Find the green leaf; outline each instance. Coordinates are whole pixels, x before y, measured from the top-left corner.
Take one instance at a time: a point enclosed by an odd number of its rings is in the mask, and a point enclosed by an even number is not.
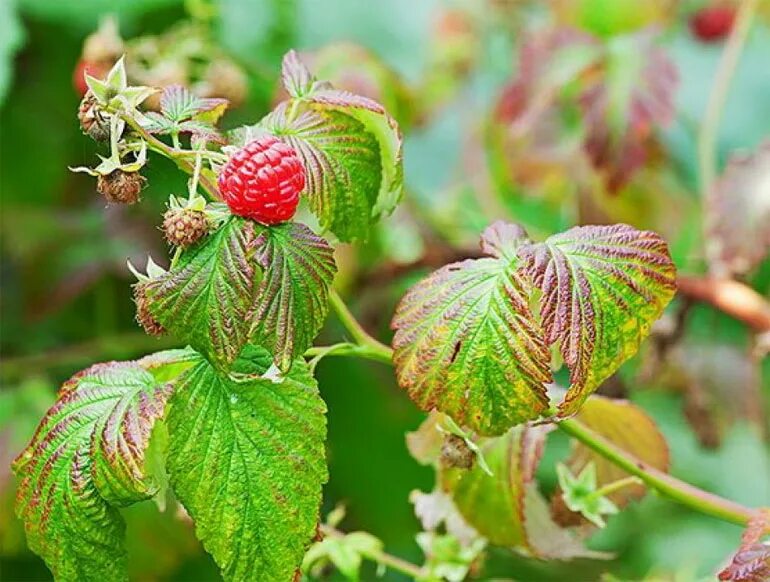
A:
[[[41,556],[57,578],[63,580],[126,580],[126,555],[122,545],[125,525],[116,507],[150,498],[159,486],[144,470],[144,455],[154,423],[163,416],[172,388],[171,384],[158,381],[148,368],[158,368],[174,361],[176,352],[147,361],[99,363],[76,375],[62,386],[56,403],[48,410],[32,440],[14,463],[14,470],[21,479],[17,496],[17,513],[24,521],[29,547]]]
[[[227,100],[219,98],[200,98],[181,85],[172,85],[164,88],[160,101],[161,111],[166,118],[175,122],[180,122],[194,118],[203,113],[215,112],[215,121],[222,115],[227,105]]]
[[[546,409],[548,401],[544,384],[551,381],[550,354],[542,338],[542,333],[529,307],[529,292],[525,278],[518,270],[518,260],[513,257],[513,251],[519,243],[520,229],[507,230],[503,223],[496,223],[482,235],[482,249],[496,256],[450,264],[440,269],[410,289],[397,308],[392,325],[396,331],[393,341],[395,366],[399,384],[408,391],[411,398],[424,410],[435,408],[450,415],[458,423],[484,435],[502,434],[511,426],[537,417]]]
[[[143,284],[152,316],[167,330],[206,356],[217,368],[226,369],[237,357],[247,340],[251,325],[247,316],[254,303],[258,272],[251,258],[256,230],[255,222],[232,216],[226,223],[202,242],[183,253],[174,269]]]
[[[574,414],[589,395],[626,360],[635,354],[654,321],[659,317],[675,292],[675,270],[665,241],[656,234],[622,225],[576,227],[548,238],[545,242],[522,246],[517,252],[524,262],[523,268],[541,290],[540,308],[547,344],[559,343],[562,356],[570,371],[571,386],[559,409],[561,417]]]
[[[235,381],[219,375],[211,365],[202,359],[184,377],[171,400],[167,424],[171,435],[167,465],[173,489],[195,522],[197,535],[220,567],[226,580],[284,581],[291,580],[316,529],[322,484],[328,479],[324,459],[325,421],[325,404],[318,394],[317,386],[302,359],[295,362],[289,374],[279,383],[260,377],[271,364],[269,353],[248,346],[234,368],[243,378]]]
[[[288,370],[294,360],[308,348],[320,330],[328,313],[328,293],[336,272],[333,248],[322,238],[314,234],[307,226],[297,223],[288,223],[266,228],[260,233],[255,242],[256,251],[255,258],[265,272],[258,290],[253,315],[249,318],[255,323],[251,335],[253,342],[268,349],[273,354],[275,363],[282,371]]]

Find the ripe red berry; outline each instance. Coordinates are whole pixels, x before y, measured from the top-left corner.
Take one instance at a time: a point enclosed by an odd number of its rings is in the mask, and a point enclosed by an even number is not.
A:
[[[304,187],[306,179],[303,164],[293,148],[271,135],[265,135],[250,142],[232,156],[219,174],[218,185],[225,201],[234,214],[251,218],[263,224],[269,225],[288,221],[295,214],[300,194]]]
[[[690,27],[693,34],[700,40],[704,42],[716,42],[726,37],[732,29],[736,14],[735,8],[731,6],[715,4],[715,5],[705,7],[695,13],[690,20]]]

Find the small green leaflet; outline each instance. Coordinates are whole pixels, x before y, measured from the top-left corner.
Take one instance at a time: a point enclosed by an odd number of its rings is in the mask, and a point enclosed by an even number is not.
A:
[[[143,283],[152,316],[178,338],[202,353],[220,370],[227,370],[249,340],[270,350],[278,367],[285,373],[296,357],[312,344],[328,313],[328,291],[337,272],[332,247],[303,224],[289,223],[267,227],[239,217],[231,217],[224,225],[202,242],[183,253],[174,269]]]
[[[401,301],[391,324],[396,331],[393,341],[395,366],[399,384],[409,392],[411,398],[424,410],[435,408],[450,415],[458,423],[484,435],[501,434],[511,426],[537,417],[546,409],[548,402],[544,384],[551,381],[550,356],[542,337],[542,333],[529,308],[529,291],[526,280],[517,270],[517,260],[511,255],[516,244],[518,232],[496,222],[482,236],[483,249],[494,256],[486,258],[471,259],[445,266],[414,286]]]
[[[625,361],[635,354],[654,321],[659,318],[675,291],[675,270],[665,241],[655,233],[620,224],[611,226],[593,226],[577,227],[550,237],[546,241],[522,246],[518,253],[526,265],[526,271],[542,293],[540,304],[542,322],[548,345],[559,343],[561,353],[571,372],[569,390],[559,409],[560,417],[576,413],[587,397]]]
[[[402,300],[393,319],[395,362],[398,381],[420,407],[427,410],[434,407],[482,435],[502,434],[509,426],[539,417],[547,405],[544,383],[551,382],[549,345],[558,343],[571,375],[571,385],[558,413],[562,416],[574,414],[589,395],[626,360],[634,354],[675,291],[675,270],[665,242],[656,234],[625,225],[577,227],[537,244],[529,241],[521,227],[497,221],[482,234],[481,249],[492,257],[459,262],[443,267],[413,287]],[[536,287],[540,289],[540,321],[529,308],[529,298]]]
[[[144,468],[144,454],[154,422],[163,416],[172,388],[170,384],[157,380],[153,372],[168,363],[177,366],[186,352],[175,351],[160,354],[149,360],[98,364],[76,375],[63,385],[56,402],[42,420],[31,442],[15,461],[13,468],[21,480],[17,495],[17,513],[24,522],[30,548],[41,556],[58,580],[127,580],[126,557],[123,542],[125,525],[116,507],[151,498],[158,485]]]
[[[258,272],[251,258],[257,225],[252,221],[232,216],[224,225],[202,242],[183,253],[174,269],[145,283],[150,312],[163,327],[207,357],[220,369],[227,369],[239,354],[247,340],[250,326],[247,316],[254,303]]]
[[[284,581],[291,580],[316,529],[322,485],[327,479],[324,445],[326,432],[325,405],[318,393],[317,386],[303,361],[299,359],[279,384],[260,376],[271,364],[268,352],[247,346],[243,357],[236,362],[237,381],[218,375],[216,370],[202,358],[184,377],[171,399],[168,420],[170,442],[167,466],[174,490],[195,521],[197,535],[220,567],[226,580]]]
[[[255,323],[251,335],[253,343],[265,347],[273,354],[276,365],[283,371],[288,370],[294,360],[308,348],[320,330],[328,313],[328,292],[337,270],[333,250],[326,241],[313,233],[307,226],[297,223],[287,223],[262,230],[255,243],[257,250],[255,258],[265,273],[257,293],[255,312],[249,319]]]
[[[283,82],[292,99],[282,103],[255,127],[241,129],[233,135],[235,145],[249,142],[255,131],[266,130],[282,138],[295,149],[304,162],[307,174],[306,192],[310,206],[324,228],[329,228],[342,242],[367,238],[371,225],[382,216],[389,214],[400,201],[403,185],[402,138],[398,125],[378,102],[351,93],[334,89],[327,83],[316,81],[292,50],[284,57]]]
[[[221,137],[215,128],[215,124],[223,114],[228,104],[227,99],[197,97],[186,88],[180,85],[172,85],[164,88],[160,101],[161,113],[151,112],[145,113],[142,120],[142,126],[149,132],[153,134],[176,134],[186,132],[209,141],[221,141]]]

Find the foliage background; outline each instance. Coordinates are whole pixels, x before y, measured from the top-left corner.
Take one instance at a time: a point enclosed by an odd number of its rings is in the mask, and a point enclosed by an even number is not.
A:
[[[106,209],[89,178],[66,170],[93,160],[94,145],[80,133],[75,115],[79,99],[72,86],[72,73],[85,38],[108,11],[117,15],[124,38],[159,33],[185,15],[184,3],[174,0],[107,1],[1,0],[0,5],[0,223],[1,233],[0,334],[0,580],[44,580],[50,577],[42,562],[28,551],[12,511],[13,481],[7,465],[25,442],[62,381],[90,362],[133,357],[164,347],[163,341],[144,336],[135,323],[125,259],[163,254],[161,234],[155,227],[169,193],[185,191],[183,177],[165,160],[153,160],[148,169],[149,184],[142,207]],[[436,26],[446,9],[467,9],[463,2],[396,0],[221,0],[214,31],[218,39],[249,75],[250,98],[228,116],[226,126],[259,119],[272,103],[281,55],[291,47],[309,51],[333,42],[351,41],[368,48],[413,87],[446,92],[450,97],[406,137],[405,155],[408,210],[387,220],[381,235],[360,251],[346,250],[340,286],[355,296],[354,307],[368,327],[387,338],[387,315],[404,289],[424,271],[380,285],[365,285],[366,275],[379,261],[406,262],[420,258],[426,245],[411,216],[439,225],[452,241],[471,241],[492,216],[474,200],[485,198],[477,147],[487,118],[501,90],[513,73],[524,23],[490,18],[481,29],[470,68],[452,82],[430,74],[442,40]],[[325,489],[325,512],[341,502],[347,506],[346,530],[365,529],[382,538],[390,552],[419,561],[421,555],[413,537],[419,528],[407,498],[412,489],[430,490],[432,474],[409,458],[402,435],[418,425],[423,416],[395,385],[391,369],[374,364],[329,358],[319,366],[319,381],[330,411],[328,450],[331,480]],[[739,528],[702,517],[651,495],[610,520],[609,526],[592,540],[592,547],[617,552],[610,562],[541,563],[496,550],[489,556],[488,575],[521,580],[595,580],[607,572],[621,579],[708,580],[738,544]],[[662,218],[676,226],[668,231],[678,268],[695,273],[703,270],[696,158],[696,134],[722,46],[696,43],[686,26],[686,5],[660,24],[665,28],[663,44],[680,72],[675,122],[661,134],[668,169],[676,176],[674,189],[647,187],[635,195],[644,202],[619,211],[646,226]],[[752,506],[770,503],[770,458],[766,439],[768,420],[761,407],[770,399],[770,367],[765,360],[758,382],[758,410],[729,423],[720,418],[718,447],[705,447],[684,417],[686,395],[665,379],[627,387],[629,396],[651,412],[670,441],[674,474],[706,489]],[[130,563],[136,580],[217,580],[218,574],[184,522],[145,503],[129,510]],[[752,31],[726,107],[718,145],[720,165],[732,149],[753,149],[770,134],[770,31],[761,23]],[[695,305],[689,314],[686,341],[694,358],[711,359],[726,380],[711,408],[745,397],[740,375],[749,338],[744,326],[707,306]],[[572,223],[564,202],[533,207],[523,193],[514,189],[508,194],[506,211],[538,232],[552,232]],[[770,264],[766,261],[749,280],[765,296],[770,288]],[[565,451],[559,440],[547,452],[544,468]],[[342,333],[331,321],[325,334],[332,339]],[[413,101],[395,115],[407,121]],[[543,482],[552,486],[556,477],[544,469]]]

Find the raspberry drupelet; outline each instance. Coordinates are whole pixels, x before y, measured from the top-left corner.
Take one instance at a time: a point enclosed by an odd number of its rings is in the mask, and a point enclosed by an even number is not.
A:
[[[248,143],[234,154],[220,172],[218,179],[218,185],[224,200],[234,214],[250,218],[265,225],[270,225],[288,221],[294,216],[299,200],[300,193],[304,189],[306,180],[304,166],[293,148],[272,135],[264,135]]]

